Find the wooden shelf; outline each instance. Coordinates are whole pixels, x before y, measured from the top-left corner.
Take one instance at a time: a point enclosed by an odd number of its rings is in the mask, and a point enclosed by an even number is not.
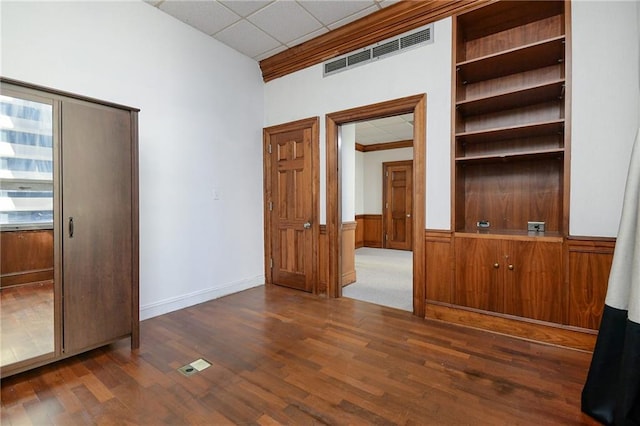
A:
[[[507,50],[475,59],[458,63],[457,67],[459,83],[464,84],[478,82],[517,73],[553,65],[564,61],[564,52],[565,36],[559,36],[553,38]]]
[[[558,79],[547,83],[522,88],[512,91],[507,91],[467,100],[464,100],[456,103],[457,110],[464,116],[490,113],[515,108],[527,103],[532,104],[540,103],[557,99],[561,99],[564,97],[565,79]]]
[[[564,149],[548,149],[546,150],[536,150],[508,153],[483,155],[479,155],[460,157],[456,157],[456,162],[464,164],[484,162],[482,163],[491,162],[498,162],[516,160],[545,159],[544,158],[562,157],[564,154]]]
[[[487,129],[475,131],[456,133],[456,140],[461,143],[476,143],[512,139],[526,137],[534,137],[562,133],[564,128],[564,119],[532,123],[513,126]]]
[[[506,237],[510,239],[526,241],[532,241],[563,242],[563,236],[557,232],[552,232],[536,233],[523,230],[491,229],[493,230],[484,230],[470,231],[466,230],[454,232],[454,236],[460,238],[475,238],[498,239],[502,239]]]

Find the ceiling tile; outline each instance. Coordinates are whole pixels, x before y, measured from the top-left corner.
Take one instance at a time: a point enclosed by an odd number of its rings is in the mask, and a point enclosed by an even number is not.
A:
[[[288,43],[287,44],[288,47],[292,47],[297,45],[314,38],[330,31],[323,27],[323,28],[308,34],[300,38]]]
[[[237,14],[243,17],[247,17],[248,16],[272,2],[273,0],[258,1],[250,0],[244,0],[240,1],[236,0],[228,0],[219,2],[223,4]]]
[[[220,4],[212,0],[200,1],[172,1],[168,0],[157,6],[162,10],[182,21],[208,34],[213,34],[232,24],[240,19],[239,16]]]
[[[285,50],[288,48],[286,45],[280,45],[280,46],[276,48],[260,54],[252,58],[259,62],[262,60],[272,56]]]
[[[349,23],[357,20],[363,17],[380,10],[376,4],[367,8],[345,18],[333,23],[327,26],[332,30],[338,28]]]
[[[381,7],[387,7],[397,3],[401,1],[402,0],[379,0],[378,2]]]
[[[387,117],[379,119],[373,120],[371,122],[372,125],[378,127],[382,127],[400,124],[406,123],[404,122],[406,121],[402,119],[401,116],[390,116],[392,117]]]
[[[399,139],[403,140],[408,139],[413,139],[413,127],[409,124],[405,122],[404,124],[399,124],[390,126],[382,127],[380,129],[392,134]]]
[[[307,10],[321,22],[326,25],[334,23],[372,6],[377,7],[373,0],[340,0],[299,0],[301,6]]]
[[[267,33],[271,35],[282,43],[287,43],[300,38],[321,28],[323,26],[317,20],[296,2],[284,0],[277,0],[277,1],[260,10],[247,18],[250,21]]]
[[[223,30],[216,34],[216,39],[242,53],[252,58],[264,53],[272,50],[280,46],[280,43],[247,21],[243,20]]]

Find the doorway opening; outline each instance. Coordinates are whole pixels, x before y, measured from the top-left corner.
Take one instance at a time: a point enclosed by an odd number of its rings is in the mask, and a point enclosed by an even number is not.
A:
[[[343,273],[343,205],[344,199],[342,195],[344,190],[342,180],[343,162],[349,154],[348,148],[343,145],[341,126],[371,120],[412,114],[413,120],[412,138],[410,143],[413,151],[413,166],[411,172],[412,186],[411,231],[413,254],[411,262],[412,276],[412,311],[415,315],[423,317],[425,313],[424,297],[425,293],[424,276],[425,184],[426,105],[426,95],[423,94],[329,114],[326,118],[327,140],[327,220],[328,268],[327,290],[330,297],[341,297],[343,293],[342,281]]]
[[[408,311],[413,311],[412,251],[413,229],[412,205],[413,133],[413,113],[340,125],[342,156],[342,227],[343,231],[342,258],[342,278],[343,296]],[[355,224],[355,239],[351,234]]]

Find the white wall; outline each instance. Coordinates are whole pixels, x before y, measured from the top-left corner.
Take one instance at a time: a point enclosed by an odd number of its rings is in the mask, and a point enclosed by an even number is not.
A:
[[[427,93],[427,153],[426,157],[427,181],[427,199],[426,222],[428,228],[450,229],[450,138],[451,120],[451,18],[434,23],[434,43],[391,57],[324,78],[322,76],[322,65],[319,64],[269,82],[265,86],[265,126],[273,125],[313,116],[320,116],[321,182],[321,220],[324,224],[326,215],[325,130],[325,114],[417,94]]]
[[[640,56],[638,20],[638,2],[572,2],[573,70],[571,178],[570,231],[572,235],[616,236],[622,207],[622,200],[632,145],[640,123],[639,86],[640,76],[639,67]]]
[[[639,71],[638,2],[578,1],[572,3],[573,73],[570,229],[571,235],[602,236],[616,236],[630,151],[639,122],[638,89]],[[433,229],[450,229],[451,33],[451,18],[435,22],[435,43],[399,55],[328,77],[323,79],[321,65],[311,67],[267,83],[265,89],[265,123],[272,125],[317,115],[323,120],[324,114],[421,93],[427,93],[426,212],[426,227]],[[323,185],[321,193],[321,214],[325,214],[325,190]],[[324,123],[321,123],[321,156],[324,156]],[[321,170],[321,185],[325,183],[325,174]]]
[[[141,318],[145,318],[263,283],[262,155],[263,85],[257,63],[143,2],[1,2],[1,72],[3,76],[140,108],[139,122],[140,180],[140,290]],[[213,200],[214,187],[218,190],[220,200]]]
[[[364,194],[364,214],[383,214],[382,206],[383,192],[383,168],[382,164],[385,162],[396,161],[409,160],[413,159],[413,148],[401,148],[392,150],[374,151],[364,153],[364,169],[363,173],[364,177],[362,190]]]
[[[342,216],[342,222],[355,222],[356,183],[356,159],[355,154],[356,132],[356,128],[355,124],[345,124],[340,127],[340,143],[342,155],[341,159],[342,163],[341,176],[342,188],[341,186],[342,194],[341,200]]]
[[[355,151],[355,156],[355,215],[360,215],[365,213],[364,204],[364,193],[363,189],[364,181],[364,153],[360,151]]]

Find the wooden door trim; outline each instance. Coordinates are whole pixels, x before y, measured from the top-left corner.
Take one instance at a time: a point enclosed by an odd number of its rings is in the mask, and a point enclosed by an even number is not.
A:
[[[383,235],[382,242],[383,248],[387,248],[387,240],[384,236],[388,233],[387,224],[387,220],[390,213],[385,206],[385,201],[388,195],[387,192],[388,177],[386,174],[388,167],[406,166],[410,166],[413,171],[413,160],[404,160],[400,161],[382,162],[383,172],[383,192],[382,190],[383,197],[382,201],[383,205],[382,210],[383,210],[382,217],[382,231]],[[412,226],[411,237],[412,235],[411,250],[413,247],[413,224]],[[413,222],[413,215],[410,220]],[[411,204],[413,205],[413,200],[411,200]],[[413,189],[411,194],[413,196]],[[412,184],[413,187],[413,181]]]
[[[341,297],[342,289],[340,285],[341,233],[341,183],[339,177],[341,166],[341,155],[338,134],[339,125],[347,123],[408,113],[414,113],[413,154],[414,158],[413,177],[413,242],[413,314],[424,318],[425,312],[425,264],[424,247],[426,168],[425,162],[426,138],[426,94],[421,94],[337,112],[326,115],[327,177],[327,221],[328,263],[327,292],[329,297]]]
[[[312,245],[313,249],[312,268],[312,293],[317,294],[319,289],[318,282],[318,263],[319,225],[319,116],[308,118],[263,128],[263,190],[264,202],[263,206],[264,258],[264,267],[265,285],[273,285],[270,264],[272,258],[271,245],[272,235],[270,223],[270,205],[272,189],[271,174],[272,170],[269,149],[272,135],[297,130],[311,128],[312,138],[311,142],[312,168],[312,195],[311,199],[312,207]]]

